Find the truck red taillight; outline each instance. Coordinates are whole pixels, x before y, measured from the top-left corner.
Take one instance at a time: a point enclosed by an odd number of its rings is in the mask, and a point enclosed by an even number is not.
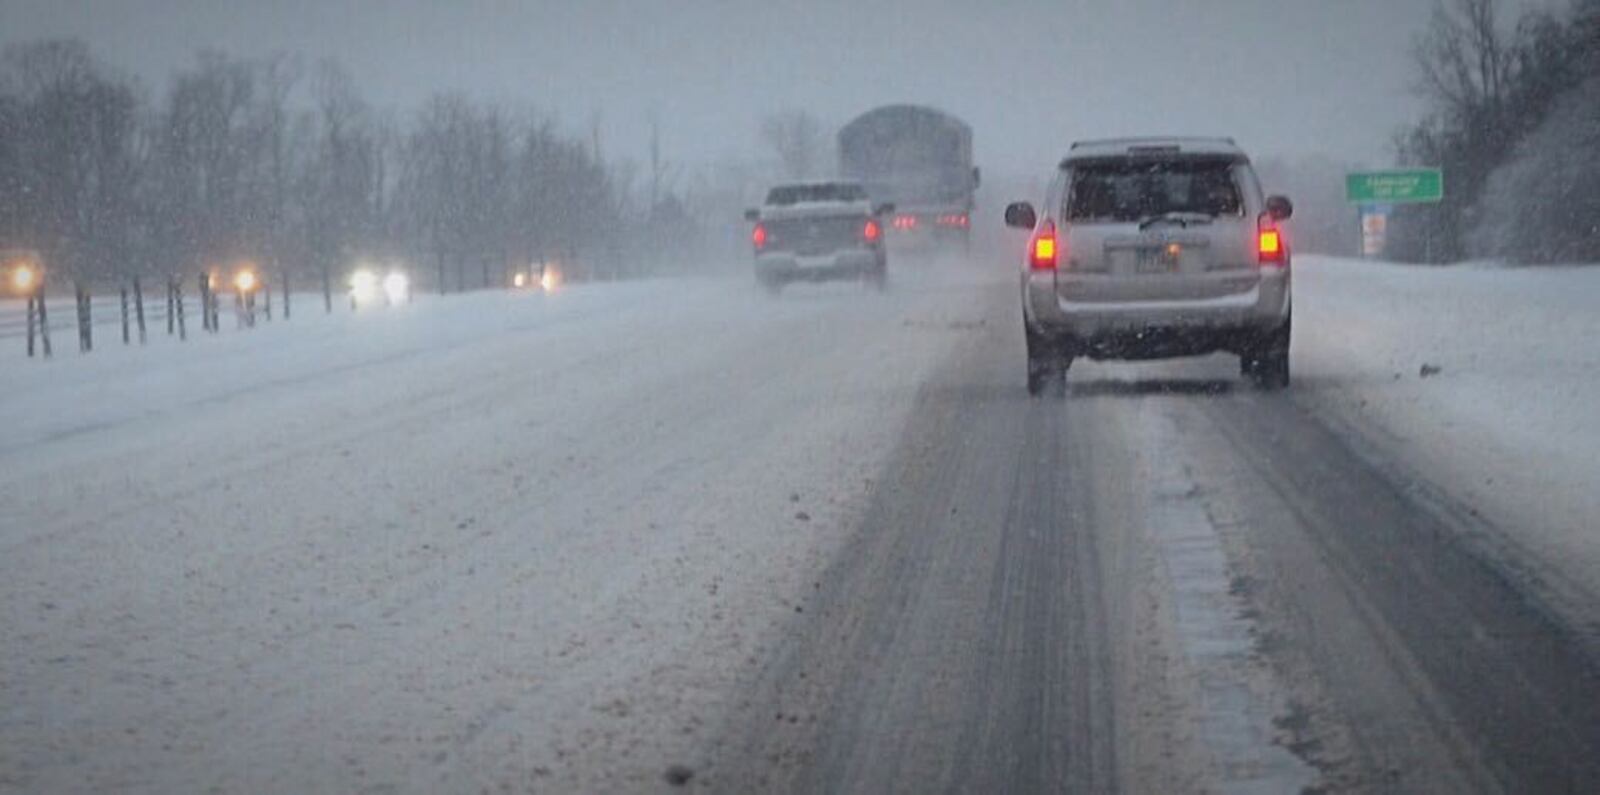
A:
[[[879,224],[874,220],[867,220],[863,228],[862,233],[864,240],[870,243],[878,241],[881,235],[881,230]]]
[[[1258,222],[1257,246],[1258,252],[1258,264],[1284,265],[1286,261],[1285,247],[1281,232],[1269,216],[1263,215]]]
[[[751,239],[754,246],[757,250],[762,249],[766,244],[768,237],[767,231],[763,225],[757,223],[752,232]]]

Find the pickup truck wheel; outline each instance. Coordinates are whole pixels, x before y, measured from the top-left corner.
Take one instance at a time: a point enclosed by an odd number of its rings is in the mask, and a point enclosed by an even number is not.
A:
[[[784,285],[781,279],[770,277],[758,277],[758,282],[762,289],[768,296],[775,297],[779,296]]]
[[[1261,389],[1275,391],[1288,387],[1290,378],[1289,363],[1289,355],[1287,349],[1270,354],[1263,358],[1257,360],[1252,376],[1256,385]]]

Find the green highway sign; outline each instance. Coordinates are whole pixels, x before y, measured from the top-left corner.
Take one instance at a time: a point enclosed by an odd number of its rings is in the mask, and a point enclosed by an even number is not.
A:
[[[1439,202],[1443,196],[1443,178],[1441,170],[1436,168],[1414,169],[1351,173],[1347,175],[1347,201],[1359,204],[1420,203]]]

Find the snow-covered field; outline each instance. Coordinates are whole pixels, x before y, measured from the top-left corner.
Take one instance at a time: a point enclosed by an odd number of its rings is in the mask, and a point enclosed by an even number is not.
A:
[[[1479,541],[1528,574],[1552,598],[1575,611],[1592,606],[1600,593],[1600,412],[1600,267],[1511,269],[1490,266],[1410,267],[1307,256],[1297,258],[1294,357],[1297,397],[1408,468],[1410,475],[1427,474],[1419,489],[1440,489],[1481,513],[1496,530]],[[1569,616],[1598,630],[1592,613]]]

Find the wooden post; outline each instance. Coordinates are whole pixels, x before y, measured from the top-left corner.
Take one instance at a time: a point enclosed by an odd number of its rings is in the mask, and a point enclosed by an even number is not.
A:
[[[270,281],[264,276],[261,281],[261,284],[264,304],[263,309],[265,318],[269,323],[272,319],[272,302],[271,298],[272,292]]]
[[[174,278],[169,283],[171,291],[171,300],[176,309],[175,314],[178,333],[181,342],[186,340],[186,332],[184,298],[182,292],[182,283],[180,279]]]
[[[173,277],[169,275],[167,281],[166,289],[167,307],[166,319],[167,321],[167,332],[169,336],[173,335],[175,331],[175,325],[177,313],[175,307],[175,298],[177,291],[176,283]]]
[[[141,345],[146,344],[147,338],[146,322],[142,296],[142,286],[140,278],[136,275],[133,279],[133,287],[137,326]]]
[[[49,332],[45,287],[41,279],[37,294],[39,326],[43,356],[48,359],[52,354]]]
[[[199,275],[198,280],[197,295],[201,303],[202,317],[202,331],[210,331],[210,322],[208,300],[207,296],[208,290],[208,275],[202,271]]]
[[[331,268],[325,263],[322,269],[322,287],[324,296],[325,308],[325,313],[331,314],[332,308]]]
[[[75,281],[74,286],[77,305],[77,316],[80,348],[80,352],[88,352],[92,350],[92,321],[90,315],[89,295],[81,283]]]
[[[36,299],[34,295],[30,293],[27,297],[27,346],[27,355],[31,358],[35,356],[35,341],[36,303]]]
[[[203,271],[200,275],[200,295],[203,326],[203,330],[215,333],[219,333],[219,316],[216,293],[211,284],[211,273]]]
[[[128,290],[125,283],[119,287],[120,295],[121,327],[123,343],[126,345],[131,343],[128,295]]]
[[[208,275],[208,295],[210,300],[211,326],[212,333],[220,333],[220,297],[214,288],[210,284]]]
[[[282,272],[283,294],[283,318],[286,320],[290,318],[291,303],[290,294],[290,275],[287,269]]]

